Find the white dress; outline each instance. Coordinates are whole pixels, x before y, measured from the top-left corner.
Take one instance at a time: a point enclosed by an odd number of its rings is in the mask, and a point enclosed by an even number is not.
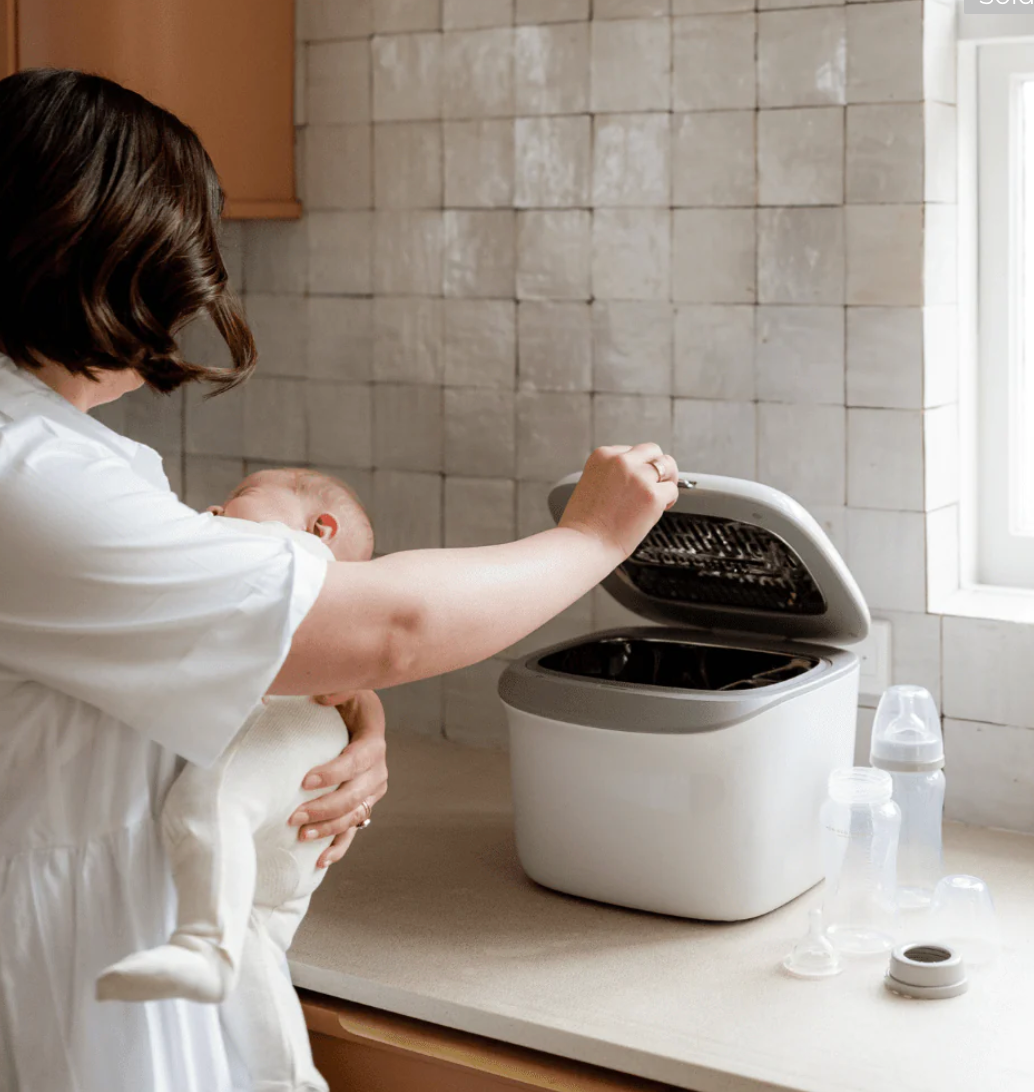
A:
[[[155,821],[182,757],[201,765],[212,763],[253,710],[285,659],[294,631],[319,595],[327,565],[289,541],[260,534],[189,510],[170,492],[158,455],[81,413],[34,377],[0,356],[0,1092],[229,1092],[238,1087],[215,1007],[180,1001],[123,1004],[93,1000],[97,973],[129,952],[161,943],[175,926],[175,900]]]

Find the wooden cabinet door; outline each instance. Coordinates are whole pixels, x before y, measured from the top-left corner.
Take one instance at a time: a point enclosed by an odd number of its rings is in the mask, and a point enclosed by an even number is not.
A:
[[[553,1092],[675,1092],[675,1088],[521,1048],[300,991],[317,1067],[330,1084],[331,1092],[514,1092],[549,1089]]]
[[[16,53],[17,41],[16,18],[16,0],[0,0],[0,79],[18,70]]]
[[[301,209],[295,197],[293,101],[294,81],[294,0],[18,0],[17,43],[18,67],[67,67],[100,73],[135,90],[172,111],[197,131],[215,164],[227,196],[226,215],[230,219],[298,217]]]

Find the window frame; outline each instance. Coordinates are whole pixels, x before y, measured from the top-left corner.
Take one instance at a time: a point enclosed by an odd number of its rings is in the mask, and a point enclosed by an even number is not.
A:
[[[978,58],[981,48],[1034,40],[1034,15],[965,15],[959,0],[957,28],[958,250],[957,365],[959,418],[960,495],[958,506],[928,514],[927,527],[928,612],[939,614],[1034,624],[1034,588],[985,582],[978,552],[980,473],[979,430],[980,391],[979,360],[979,192]]]
[[[1024,163],[1025,137],[1034,138],[1034,40],[982,42],[976,46],[975,71],[976,90],[977,288],[976,313],[977,392],[977,467],[975,584],[1022,588],[1034,588],[1034,537],[1029,498],[1025,505],[1021,495],[1034,489],[1031,462],[1034,438],[1022,424],[1034,415],[1034,364],[1032,357],[1034,330],[1029,315],[1034,276],[1030,222],[1034,217],[1034,186]]]

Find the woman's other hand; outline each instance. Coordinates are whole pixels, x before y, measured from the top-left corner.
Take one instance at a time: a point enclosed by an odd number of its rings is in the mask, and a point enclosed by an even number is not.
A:
[[[325,785],[334,787],[330,792],[306,803],[290,818],[290,825],[301,827],[299,838],[305,840],[334,836],[334,840],[319,858],[319,867],[327,867],[343,857],[356,833],[356,829],[368,816],[368,810],[387,792],[387,776],[384,709],[375,691],[363,690],[316,698],[321,704],[336,705],[350,732],[350,742],[341,754],[332,761],[310,771],[303,782],[302,788],[315,789]]]

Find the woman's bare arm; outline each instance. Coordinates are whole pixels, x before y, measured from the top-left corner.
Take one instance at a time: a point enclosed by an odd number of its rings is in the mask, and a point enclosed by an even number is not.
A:
[[[371,562],[331,564],[321,596],[295,634],[290,653],[271,691],[280,694],[330,694],[346,690],[386,687],[450,671],[485,659],[529,634],[590,590],[632,552],[676,495],[676,464],[654,444],[631,448],[603,448],[592,455],[559,527],[513,543],[479,548],[412,551],[390,555]],[[665,479],[660,480],[655,461],[664,459]]]

